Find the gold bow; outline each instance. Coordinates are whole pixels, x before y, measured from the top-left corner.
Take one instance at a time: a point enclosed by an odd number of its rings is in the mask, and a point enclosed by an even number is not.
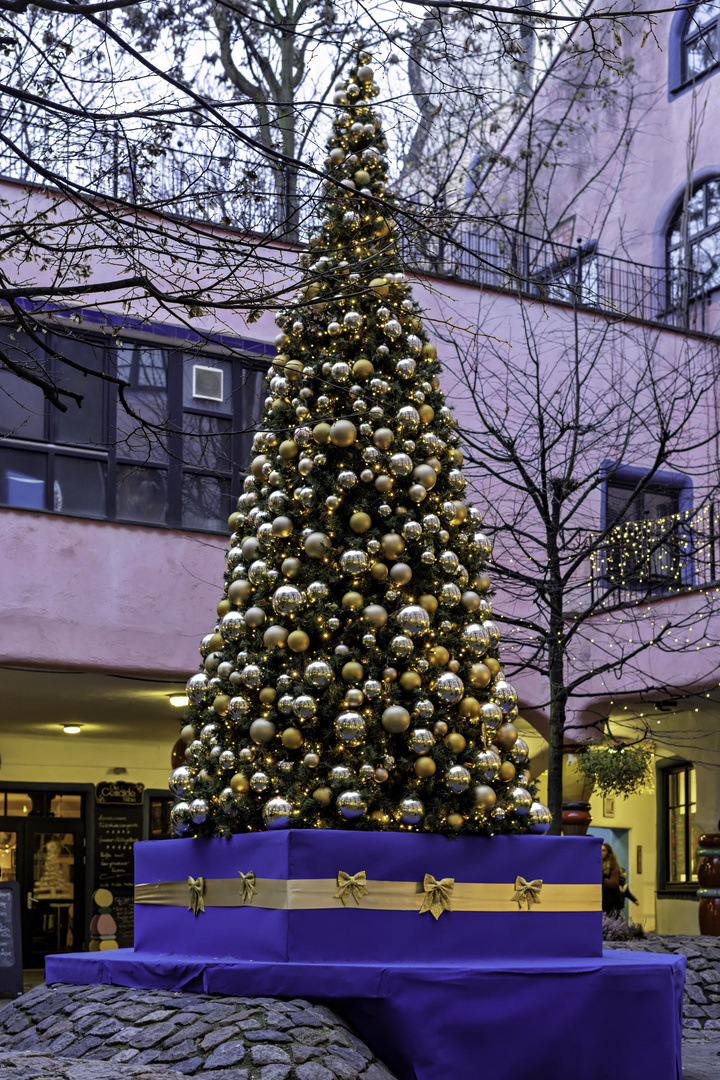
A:
[[[238,874],[240,878],[239,891],[242,901],[246,904],[250,904],[256,891],[256,878],[254,872],[244,873],[238,870]]]
[[[420,914],[429,911],[437,921],[444,910],[453,912],[452,893],[455,882],[453,878],[445,878],[439,882],[430,874],[425,874],[423,885],[425,894],[422,905],[419,910]]]
[[[205,888],[205,879],[202,877],[195,878],[188,876],[188,885],[190,892],[190,901],[188,908],[197,917],[199,913],[205,911],[205,906],[203,896]]]
[[[343,906],[347,905],[350,896],[354,899],[356,904],[359,905],[361,897],[368,893],[366,886],[366,872],[363,870],[351,876],[341,870],[337,877],[337,889],[333,896],[342,900]]]
[[[521,876],[517,876],[515,884],[515,892],[511,900],[517,901],[520,910],[524,902],[527,906],[528,912],[533,904],[540,904],[540,893],[544,882],[540,879],[535,879],[529,883]]]

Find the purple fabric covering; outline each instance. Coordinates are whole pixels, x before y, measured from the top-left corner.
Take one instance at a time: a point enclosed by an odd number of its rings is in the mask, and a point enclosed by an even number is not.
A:
[[[564,958],[446,964],[358,964],[248,963],[120,950],[115,952],[47,957],[47,982],[96,983],[249,996],[300,997],[342,1006],[368,1044],[402,1080],[442,1080],[446,1077],[557,1080],[677,1080],[681,1075],[681,1023],[685,957],[612,951],[594,959]]]
[[[196,919],[185,908],[135,905],[135,947],[142,952],[161,952],[169,956],[192,949],[198,955],[246,961],[329,963],[404,963],[408,957],[422,956],[424,962],[501,958],[601,956],[601,912],[548,912],[541,903],[528,912],[445,912],[436,924],[428,913],[420,917],[403,912],[361,910],[351,903],[345,909],[314,911],[277,911],[258,908],[217,908]],[[227,839],[154,841],[135,844],[135,879],[138,884],[167,881],[186,881],[188,876],[237,879],[238,871],[272,879],[336,878],[339,869],[351,874],[364,869],[370,879],[422,881],[426,872],[464,882],[505,882],[511,899],[517,874],[555,884],[598,883],[601,879],[601,839],[528,836],[447,838],[439,835],[303,830],[240,835]]]

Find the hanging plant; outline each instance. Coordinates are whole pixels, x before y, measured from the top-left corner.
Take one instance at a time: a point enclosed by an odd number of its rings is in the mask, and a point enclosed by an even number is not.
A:
[[[648,742],[631,746],[615,745],[589,746],[577,759],[575,767],[588,783],[592,783],[596,792],[602,795],[613,795],[625,798],[653,786],[652,747]]]

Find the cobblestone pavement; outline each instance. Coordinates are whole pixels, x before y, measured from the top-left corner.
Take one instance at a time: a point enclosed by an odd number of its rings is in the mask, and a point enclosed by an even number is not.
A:
[[[242,998],[137,990],[114,986],[41,985],[12,1002],[0,1012],[0,1080],[178,1080],[178,1074],[192,1076],[194,1080],[394,1080],[392,1075],[355,1034],[345,1019],[327,1007],[299,999],[286,1002],[268,998]]]

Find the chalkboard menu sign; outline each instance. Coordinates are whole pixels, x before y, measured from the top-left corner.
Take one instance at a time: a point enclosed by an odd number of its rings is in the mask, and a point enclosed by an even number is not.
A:
[[[118,924],[117,939],[119,947],[132,947],[133,941],[132,897],[134,884],[133,849],[135,842],[142,839],[144,785],[113,781],[96,785],[96,872],[95,888],[108,888],[115,898],[112,913]]]
[[[20,888],[18,882],[2,882],[0,886],[0,991],[20,995],[23,991],[23,974],[20,917]]]

